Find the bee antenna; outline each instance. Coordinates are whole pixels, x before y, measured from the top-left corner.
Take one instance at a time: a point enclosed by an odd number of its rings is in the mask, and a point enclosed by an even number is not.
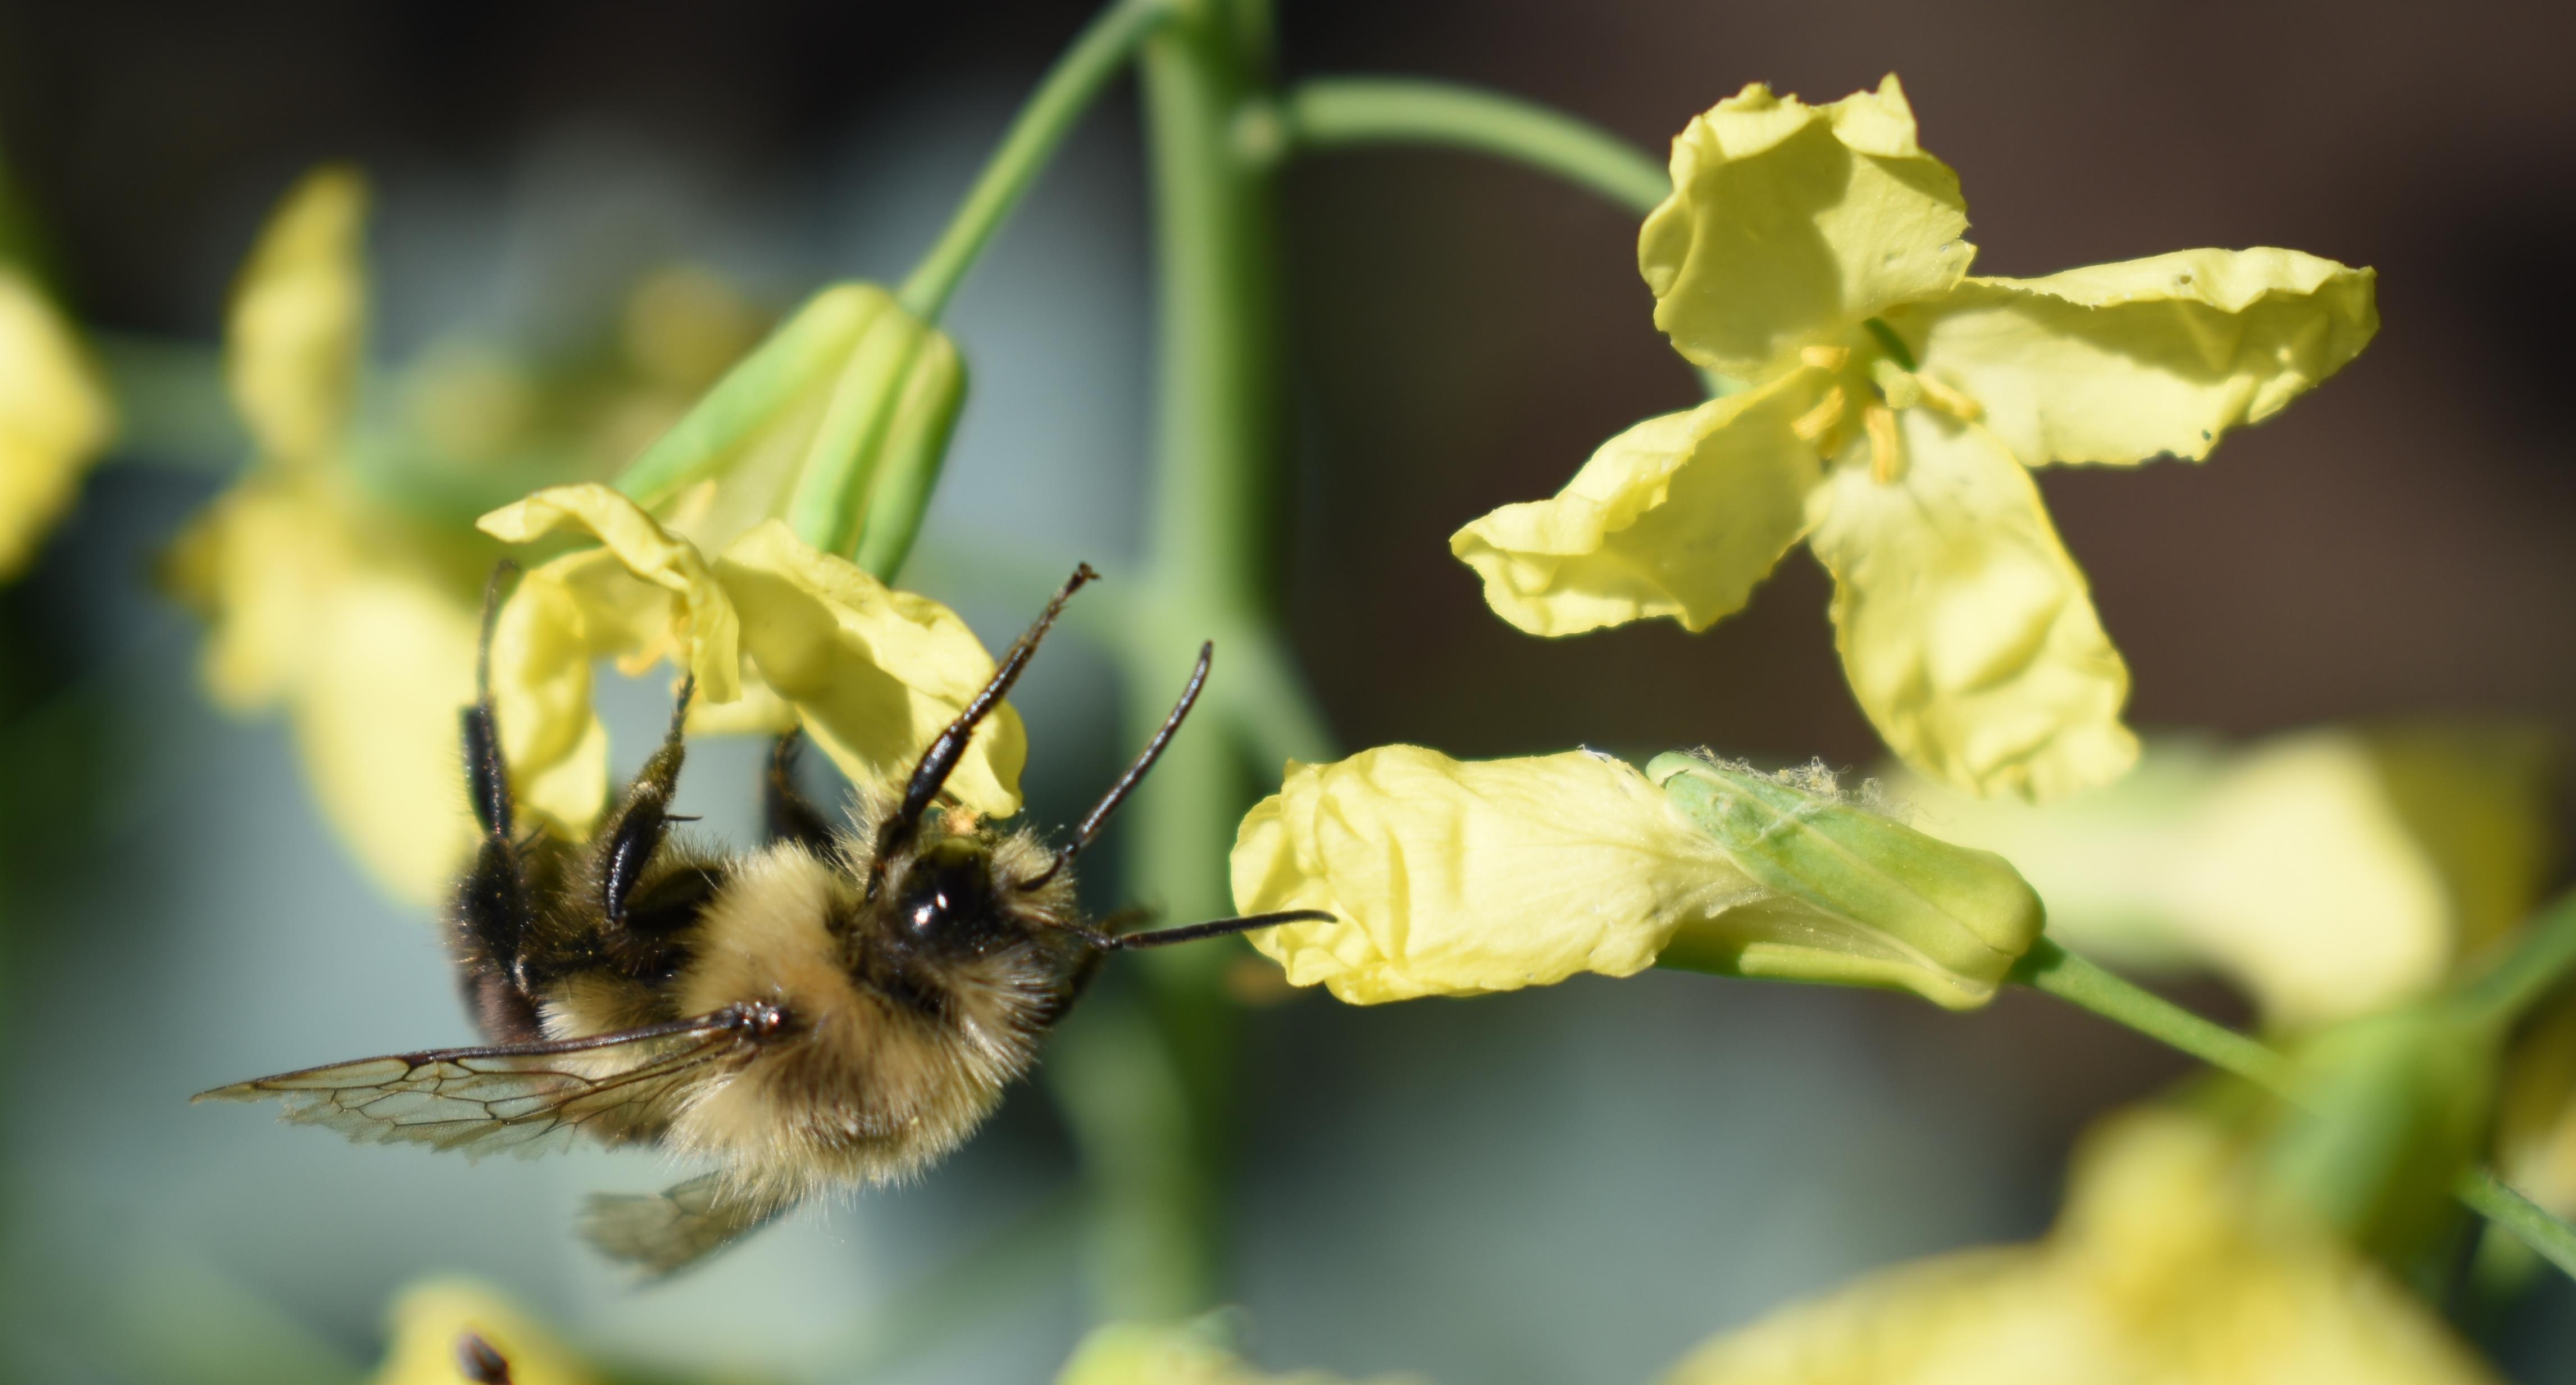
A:
[[[1132,764],[1081,820],[1073,843],[1059,851],[1044,873],[1019,883],[1020,890],[1036,890],[1052,880],[1071,860],[1089,845],[1107,821],[1137,787],[1158,760],[1191,711],[1210,672],[1213,642],[1204,642],[1191,676],[1172,710]]]
[[[1071,596],[1099,575],[1085,563],[1080,565],[1049,602],[1030,628],[1013,644],[989,680],[948,727],[931,743],[912,773],[899,806],[878,830],[871,893],[892,850],[910,838],[960,760],[976,728],[1002,701]]]
[[[505,587],[521,570],[517,563],[507,557],[497,560],[487,579],[482,599],[476,665],[477,700],[488,704],[490,693],[490,652]]]
[[[1102,935],[1099,944],[1110,950],[1130,950],[1171,945],[1236,934],[1296,922],[1338,922],[1337,916],[1322,910],[1300,909],[1229,918],[1182,926],[1121,935]]]

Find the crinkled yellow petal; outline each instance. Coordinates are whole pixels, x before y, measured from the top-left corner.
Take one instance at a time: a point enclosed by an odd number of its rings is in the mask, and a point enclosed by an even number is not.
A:
[[[1753,588],[1807,530],[1807,499],[1821,477],[1815,449],[1791,427],[1814,404],[1823,376],[1803,369],[1765,386],[1640,423],[1603,444],[1557,497],[1502,507],[1459,530],[1451,539],[1452,553],[1481,576],[1487,603],[1504,619],[1533,635],[1564,635],[1665,615],[1696,631],[1743,607]]]
[[[284,709],[297,738],[301,760],[327,819],[375,876],[397,895],[418,904],[440,901],[472,844],[459,767],[457,711],[471,700],[476,638],[474,591],[489,552],[374,511],[325,472],[256,475],[223,496],[184,531],[163,571],[168,584],[210,622],[203,672],[214,700],[237,713]]]
[[[560,530],[573,529],[595,538],[632,576],[672,594],[665,648],[648,646],[639,653],[646,658],[667,653],[682,656],[697,681],[697,696],[713,704],[728,703],[740,696],[741,678],[737,616],[711,569],[692,543],[670,532],[633,501],[605,485],[588,483],[543,489],[478,521],[480,529],[508,543],[528,543]],[[622,601],[619,610],[635,609]]]
[[[1955,173],[1918,146],[1914,118],[1894,75],[1877,89],[1817,108],[1754,85],[1693,120],[1672,145],[1673,194],[1648,217],[1640,234],[1640,269],[1658,301],[1654,320],[1686,358],[1724,375],[1759,379],[1796,347],[1838,336],[1896,305],[1937,297],[1958,284],[1975,252],[1962,236],[1968,222]]]
[[[1114,1322],[1093,1329],[1078,1346],[1056,1379],[1056,1385],[1339,1385],[1343,1378],[1319,1371],[1299,1371],[1282,1375],[1264,1372],[1241,1359],[1232,1348],[1221,1322],[1208,1318],[1176,1323]],[[1418,1377],[1374,1377],[1375,1385],[1419,1385]]]
[[[1900,479],[1881,483],[1867,465],[1840,465],[1817,494],[1824,509],[1810,544],[1838,581],[1832,611],[1848,682],[1884,741],[1911,765],[1982,794],[2010,791],[2045,800],[2115,779],[2135,761],[2136,740],[2119,718],[2129,688],[2126,667],[2102,630],[2084,578],[2056,535],[2030,476],[1990,434],[1914,408],[1900,416],[1908,459]]]
[[[27,279],[0,263],[0,581],[18,574],[70,503],[89,464],[106,442],[112,423],[103,387],[68,325]]]
[[[2025,873],[2049,904],[2051,934],[2087,955],[2148,967],[2209,966],[2247,989],[2270,1027],[2298,1029],[2355,1017],[2427,995],[2497,930],[2494,920],[2527,912],[2546,876],[2548,759],[2531,738],[2495,728],[2322,729],[2275,739],[2227,755],[2197,741],[2152,741],[2137,770],[2110,789],[2046,808],[1974,797],[1910,775],[1895,790],[1941,836],[2001,853]]]
[[[995,662],[958,615],[929,598],[890,588],[845,559],[820,552],[796,537],[783,521],[771,520],[746,533],[718,562],[715,569],[740,617],[742,646],[767,686],[796,708],[808,733],[856,783],[899,781],[990,678]],[[946,788],[982,815],[1007,816],[1019,807],[1018,777],[1026,757],[1025,733],[1017,713],[1005,705],[984,720]]]
[[[608,732],[594,710],[593,665],[598,658],[657,645],[667,636],[672,599],[667,591],[633,580],[615,555],[598,549],[563,556],[524,574],[496,618],[490,664],[494,710],[502,753],[518,805],[554,835],[568,839],[583,838],[605,805],[608,770]]]
[[[1982,407],[1981,420],[2024,462],[2137,463],[2159,455],[2201,460],[2230,428],[2263,421],[2353,359],[2376,332],[2375,274],[2288,249],[2201,249],[2076,269],[2036,279],[1970,278],[1944,298],[1891,314],[1889,323],[1912,346],[1926,374],[1962,391]]]
[[[466,1280],[430,1280],[405,1290],[392,1309],[392,1340],[385,1360],[371,1380],[371,1385],[456,1385],[469,1379],[460,1369],[459,1340],[469,1332],[502,1357],[511,1385],[587,1385],[600,1379],[588,1366],[489,1287]]]
[[[2311,1385],[2486,1385],[2494,1379],[2430,1310],[2354,1253],[2321,1232],[2266,1213],[2240,1186],[2221,1138],[2192,1119],[2169,1112],[2121,1116],[2089,1140],[2074,1172],[2068,1206],[2052,1234],[2037,1245],[1972,1251],[1905,1266],[1779,1313],[1699,1348],[1666,1378],[1665,1385],[2044,1385]]]
[[[1486,762],[1460,762],[1421,747],[1382,746],[1329,765],[1291,764],[1280,792],[1257,805],[1242,823],[1232,858],[1234,903],[1244,913],[1307,908],[1330,910],[1342,922],[1289,925],[1252,934],[1255,946],[1282,964],[1294,985],[1323,984],[1344,1002],[1373,1003],[1436,994],[1472,994],[1551,984],[1583,970],[1623,977],[1647,967],[1682,924],[1762,894],[1715,843],[1692,827],[1639,771],[1623,762],[1585,752]]]
[[[363,180],[351,169],[327,165],[308,174],[287,194],[264,228],[234,290],[226,334],[226,364],[231,393],[264,457],[292,464],[311,464],[341,442],[353,407],[365,331],[366,289],[362,244],[367,197]]]

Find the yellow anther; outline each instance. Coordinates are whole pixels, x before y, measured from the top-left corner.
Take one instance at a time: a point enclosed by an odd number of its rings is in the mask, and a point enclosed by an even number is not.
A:
[[[1845,391],[1838,385],[1826,391],[1818,403],[1791,424],[1793,433],[1801,439],[1810,443],[1817,443],[1833,430],[1841,421],[1846,409]]]
[[[1933,408],[1961,422],[1974,421],[1982,415],[1982,406],[1974,399],[1926,375],[1915,375],[1915,379],[1924,402]]]
[[[1872,478],[1880,484],[1892,484],[1904,475],[1906,461],[1895,410],[1883,404],[1873,404],[1864,409],[1863,422],[1870,450]]]
[[[1800,359],[1805,365],[1830,372],[1842,370],[1851,355],[1849,347],[1811,345],[1800,349]]]

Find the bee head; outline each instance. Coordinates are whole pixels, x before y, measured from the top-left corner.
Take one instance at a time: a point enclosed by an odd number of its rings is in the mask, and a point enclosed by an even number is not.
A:
[[[1027,924],[1007,908],[993,880],[993,854],[990,846],[978,833],[943,836],[919,850],[902,873],[894,893],[893,930],[908,944],[929,953],[963,957],[981,957],[1026,937]]]

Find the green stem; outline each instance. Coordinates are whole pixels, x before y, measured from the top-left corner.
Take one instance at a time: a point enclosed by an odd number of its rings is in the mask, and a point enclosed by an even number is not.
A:
[[[2474,1015],[2491,1024],[2504,1026],[2547,995],[2576,968],[2576,891],[2550,904],[2527,925],[2516,947],[2461,990],[2458,1000]]]
[[[2301,1103],[2290,1061],[2264,1044],[2189,1012],[2042,938],[2015,968],[2012,979],[2065,1000],[2264,1087],[2296,1105]],[[2463,1173],[2453,1191],[2458,1200],[2576,1277],[2576,1229],[2533,1203],[2481,1167]]]
[[[1172,0],[1119,0],[1092,21],[1040,82],[943,234],[898,289],[899,302],[923,322],[936,323],[959,282],[1089,105],[1126,64],[1142,42],[1173,17]]]
[[[1465,86],[1421,80],[1336,78],[1308,80],[1291,90],[1282,111],[1292,148],[1313,149],[1395,144],[1448,146],[1481,152],[1553,173],[1643,217],[1672,192],[1666,170],[1631,144],[1588,123],[1518,98]]]
[[[2042,937],[2015,967],[2011,979],[2079,1006],[2271,1090],[2286,1093],[2290,1085],[2289,1062],[2263,1044],[2181,1008]]]
[[[2464,1173],[2454,1189],[2458,1200],[2496,1226],[2503,1227],[2570,1276],[2576,1278],[2576,1228],[2545,1210],[2483,1168]]]

